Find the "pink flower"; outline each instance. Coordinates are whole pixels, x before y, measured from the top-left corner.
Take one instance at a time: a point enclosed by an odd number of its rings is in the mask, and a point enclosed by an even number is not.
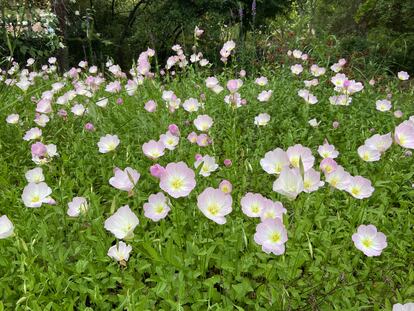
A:
[[[129,167],[128,167],[123,170],[119,169],[120,168],[115,168],[114,172],[114,176],[109,179],[109,184],[113,186],[115,188],[121,190],[126,191],[131,194],[140,177],[140,174],[135,170]]]
[[[157,106],[156,102],[153,100],[151,100],[147,102],[146,103],[144,107],[144,109],[148,111],[149,112],[154,112],[156,110]]]
[[[319,146],[318,151],[319,155],[323,158],[329,158],[334,159],[339,156],[339,152],[336,150],[334,145],[330,145],[330,144],[326,142],[321,146]]]
[[[376,101],[376,108],[377,110],[382,112],[389,111],[392,107],[392,105],[390,101],[385,99],[384,100],[380,100]]]
[[[177,125],[175,124],[170,124],[168,127],[168,131],[173,135],[178,136],[180,135],[180,131]]]
[[[292,146],[287,149],[286,153],[292,166],[296,168],[300,168],[300,161],[302,161],[304,168],[305,172],[306,171],[312,167],[314,163],[315,159],[310,149],[301,145],[302,144],[297,144],[293,146]]]
[[[227,89],[233,94],[238,91],[239,88],[243,85],[243,81],[239,79],[234,79],[236,80],[229,80],[227,83]]]
[[[356,233],[352,235],[352,239],[356,248],[362,251],[366,256],[370,257],[374,256],[378,256],[383,252],[381,251],[387,247],[387,240],[386,236],[382,232],[378,232],[376,227],[372,224],[368,225],[360,225],[358,228]]]
[[[369,138],[365,140],[365,146],[378,151],[378,152],[383,153],[391,147],[392,143],[392,138],[391,133],[386,133],[388,134],[382,135],[376,134]]]
[[[332,127],[335,129],[337,129],[339,126],[340,125],[338,121],[334,121],[332,124]]]
[[[299,75],[301,72],[302,74],[303,68],[301,64],[296,64],[290,67],[292,73],[296,75]]]
[[[362,160],[366,161],[367,162],[372,162],[380,160],[381,153],[376,149],[374,149],[366,145],[361,145],[357,150],[358,154]]]
[[[23,138],[23,140],[25,140],[26,141],[39,139],[42,135],[42,130],[36,127],[34,128],[32,128],[26,132]]]
[[[361,199],[367,198],[371,196],[375,189],[371,186],[371,181],[361,176],[356,176],[350,178],[349,184],[345,190],[351,194],[354,198]]]
[[[334,160],[330,158],[326,158],[322,160],[320,164],[320,169],[326,174],[330,173],[334,171],[335,171],[338,166],[337,162]]]
[[[283,214],[287,214],[287,211],[283,206],[281,202],[277,201],[275,202],[269,199],[265,198],[264,199],[264,207],[260,216],[260,218],[262,222],[266,220],[267,219],[274,219],[278,218],[283,221]]]
[[[203,134],[198,135],[197,140],[197,142],[196,140],[198,146],[203,147],[208,146],[211,142],[211,141],[208,135],[203,133]]]
[[[305,172],[304,175],[304,192],[308,193],[316,191],[325,184],[324,183],[324,182],[320,180],[320,172],[317,172],[315,169],[311,168]]]
[[[273,92],[272,90],[267,90],[269,91],[262,91],[257,97],[257,99],[261,102],[265,102],[269,101],[270,98]]]
[[[412,302],[410,303],[402,304],[398,303],[393,305],[393,307],[392,311],[413,311],[414,309],[414,302]]]
[[[273,191],[286,196],[290,199],[295,199],[304,189],[304,185],[302,177],[299,171],[299,169],[295,168],[284,167],[281,172],[278,179],[273,183]]]
[[[142,147],[142,148],[144,155],[153,160],[157,159],[162,156],[164,155],[165,146],[162,142],[158,141],[158,142],[154,140],[150,140],[149,142],[143,144]]]
[[[36,143],[31,145],[31,152],[33,157],[35,156],[39,157],[43,157],[47,154],[47,150],[46,146],[42,143],[40,142],[36,142]]]
[[[226,220],[225,216],[232,212],[232,197],[228,194],[223,193],[220,189],[214,189],[210,187],[204,190],[197,198],[197,205],[200,211],[208,218],[219,224],[225,224]]]
[[[222,192],[226,194],[230,194],[232,191],[232,185],[230,181],[226,180],[222,180],[220,184],[219,183],[219,188]]]
[[[85,197],[74,197],[72,201],[68,203],[68,206],[67,215],[71,217],[78,217],[81,213],[85,213],[88,209],[88,203]]]
[[[119,144],[121,142],[120,141],[117,135],[112,135],[108,134],[100,138],[100,140],[97,144],[99,148],[99,152],[102,153],[107,153],[115,150]]]
[[[155,164],[150,167],[150,172],[152,176],[156,178],[160,178],[165,171],[165,168],[158,164]]]
[[[407,80],[411,77],[410,76],[407,72],[403,71],[399,71],[401,72],[397,72],[399,73],[397,74],[399,79],[405,81],[403,80]]]
[[[188,141],[190,141],[192,143],[197,143],[197,139],[198,135],[194,132],[191,132],[187,137]]]
[[[223,162],[226,167],[230,167],[232,165],[232,161],[229,159],[225,159]]]
[[[121,265],[126,265],[126,261],[128,261],[130,254],[132,250],[132,246],[128,245],[122,241],[121,241],[116,245],[112,245],[114,246],[110,247],[107,253],[108,256],[121,263]]]
[[[151,194],[148,199],[148,202],[143,205],[144,212],[144,216],[156,222],[166,217],[170,210],[170,207],[168,203],[168,198],[161,192],[160,192],[156,194]]]
[[[350,183],[351,175],[347,172],[346,172],[342,166],[338,165],[336,169],[335,170],[328,173],[327,171],[325,174],[325,179],[332,187],[340,190],[344,190],[347,189]]]
[[[160,188],[166,192],[171,196],[175,198],[184,197],[188,196],[194,188],[196,184],[194,171],[189,168],[184,162],[180,162],[176,163],[170,163],[166,166],[165,171],[160,178]]]
[[[95,129],[93,124],[91,123],[86,123],[84,127],[85,127],[85,130],[90,131],[94,131]]]
[[[265,199],[261,194],[248,192],[241,198],[241,202],[242,212],[249,217],[260,217],[264,208],[265,208]]]
[[[403,116],[403,112],[401,110],[398,110],[394,111],[394,116],[397,118],[401,118]]]
[[[270,151],[266,153],[264,158],[260,160],[260,164],[263,169],[264,170],[269,174],[280,174],[280,173],[284,167],[289,166],[289,159],[285,151],[279,148],[277,148],[272,151]]]
[[[268,79],[266,77],[262,76],[258,78],[255,81],[256,84],[260,86],[264,86],[268,84]]]
[[[397,143],[398,144],[403,147],[406,148],[410,149],[414,149],[414,123],[408,120],[403,122],[396,127],[395,130],[394,138]]]
[[[200,131],[208,131],[213,124],[213,120],[210,116],[206,115],[199,115],[193,122],[196,128]]]
[[[256,232],[254,236],[254,240],[257,244],[262,246],[262,250],[267,253],[272,253],[276,255],[282,255],[285,251],[285,247],[284,243],[288,240],[286,228],[280,218],[274,219],[265,219],[262,223],[258,224],[256,228]]]

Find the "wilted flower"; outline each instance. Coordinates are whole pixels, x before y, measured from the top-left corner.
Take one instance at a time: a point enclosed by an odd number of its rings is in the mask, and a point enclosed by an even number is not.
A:
[[[223,193],[220,189],[215,189],[208,187],[198,196],[197,201],[197,205],[200,211],[208,218],[219,224],[225,224],[226,220],[225,216],[232,212],[232,197],[228,194]]]
[[[376,226],[369,224],[371,225],[360,225],[358,228],[356,233],[352,235],[352,239],[356,248],[362,251],[366,256],[370,257],[374,256],[378,256],[383,252],[381,251],[387,247],[387,238],[382,232],[378,232]]]
[[[139,223],[137,216],[132,212],[128,205],[126,205],[119,208],[113,215],[106,219],[104,225],[105,229],[113,233],[116,238],[121,239],[132,239],[134,235],[133,232],[135,228]]]

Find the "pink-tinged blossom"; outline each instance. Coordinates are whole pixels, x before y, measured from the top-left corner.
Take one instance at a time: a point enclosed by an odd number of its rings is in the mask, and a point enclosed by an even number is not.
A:
[[[367,162],[374,162],[380,160],[381,153],[376,149],[370,148],[372,147],[365,145],[361,145],[357,150],[359,157],[363,160]]]
[[[71,202],[68,203],[68,206],[67,215],[71,217],[77,217],[81,214],[84,214],[88,209],[88,203],[85,197],[74,197]]]
[[[377,100],[376,103],[376,109],[379,111],[384,112],[389,111],[392,107],[392,105],[390,101],[386,99],[382,100]]]
[[[302,59],[301,58],[303,54],[303,52],[299,50],[296,49],[291,52],[294,58],[298,59]]]
[[[264,158],[260,160],[260,164],[264,171],[265,171],[269,174],[280,174],[283,168],[289,166],[290,162],[288,157],[285,151],[279,148],[277,148],[273,150],[266,153]]]
[[[168,198],[161,192],[160,192],[156,194],[151,194],[148,199],[148,202],[143,205],[144,212],[144,216],[150,219],[155,222],[165,218],[169,212],[171,208],[170,209]]]
[[[375,256],[379,256],[382,252],[387,246],[387,240],[386,236],[382,232],[378,232],[377,228],[371,224],[369,225],[360,225],[357,230],[357,232],[352,235],[352,239],[356,248],[362,251],[366,256],[370,257]]]
[[[229,159],[225,159],[223,162],[223,164],[227,167],[233,166],[232,165],[232,161]]]
[[[37,142],[31,145],[31,152],[33,157],[35,156],[39,157],[43,157],[47,154],[47,150],[46,146],[42,143],[41,142]]]
[[[140,174],[135,170],[130,167],[127,167],[123,170],[116,168],[114,170],[114,176],[109,179],[109,184],[115,188],[123,191],[127,191],[128,193],[132,194],[133,189],[137,183],[140,177]]]
[[[210,89],[211,89],[219,85],[219,82],[217,78],[215,77],[208,77],[205,82],[206,83],[206,87]]]
[[[270,115],[266,113],[262,113],[258,115],[254,118],[254,124],[258,126],[266,126],[270,120]]]
[[[191,132],[187,137],[188,141],[191,143],[197,143],[197,139],[198,135],[194,132]]]
[[[150,167],[150,174],[154,177],[159,179],[165,171],[165,168],[158,164],[155,164]]]
[[[235,79],[233,80],[229,80],[226,85],[228,90],[233,94],[238,91],[241,86],[243,85],[243,81],[239,79]]]
[[[201,147],[205,147],[211,144],[211,140],[207,134],[201,134],[197,136],[197,142],[196,140],[197,145]]]
[[[171,196],[175,198],[184,197],[188,196],[194,188],[196,184],[194,171],[189,168],[184,162],[179,162],[177,163],[170,163],[166,166],[165,171],[161,176],[160,181],[160,188],[166,192]]]
[[[392,311],[414,311],[414,302],[412,302],[410,303],[403,304],[399,303],[393,305]]]
[[[399,71],[397,75],[400,80],[405,81],[403,80],[407,80],[411,77],[410,76],[407,72],[403,71]]]
[[[325,174],[325,178],[326,182],[330,184],[333,188],[335,188],[339,190],[343,190],[347,189],[350,184],[351,176],[348,172],[346,172],[342,166],[338,165],[335,170]]]
[[[323,158],[330,158],[334,159],[338,157],[339,153],[335,148],[335,147],[336,146],[328,144],[327,142],[322,145],[318,147],[318,151],[319,155]]]
[[[86,108],[81,104],[77,104],[75,105],[71,108],[71,112],[75,115],[77,116],[81,116],[86,112]]]
[[[194,98],[190,98],[185,101],[184,100],[183,106],[184,110],[186,110],[188,112],[197,112],[201,105],[198,101],[198,100]]]
[[[216,189],[208,187],[198,196],[197,201],[197,205],[200,211],[208,218],[221,225],[226,223],[226,219],[225,216],[231,213],[232,209],[232,199],[231,195],[223,193],[220,189]]]
[[[268,84],[268,79],[266,77],[262,76],[258,78],[255,81],[256,84],[260,86],[264,86]]]
[[[110,247],[107,253],[108,256],[117,261],[123,265],[126,265],[126,261],[128,261],[130,254],[132,250],[132,246],[128,245],[122,241],[119,241],[119,243]]]
[[[0,217],[0,239],[5,239],[13,235],[14,233],[14,225],[6,215],[4,215]]]
[[[153,160],[157,159],[162,156],[164,155],[165,145],[160,141],[151,140],[148,142],[143,144],[142,147],[142,148],[144,155]]]
[[[281,172],[277,180],[273,184],[273,191],[286,196],[290,199],[295,199],[304,189],[304,185],[302,177],[300,173],[299,169],[295,168],[284,167]]]
[[[321,161],[320,166],[321,171],[325,173],[326,174],[333,173],[331,172],[335,171],[338,166],[337,162],[334,160],[330,158],[326,158]]]
[[[315,161],[315,157],[312,155],[312,151],[308,148],[301,145],[301,144],[297,144],[293,146],[292,146],[287,149],[286,153],[289,159],[291,165],[295,168],[299,168],[300,166],[300,161],[302,161],[304,169],[304,171],[306,171],[312,167]]]
[[[304,173],[303,181],[304,187],[304,192],[309,193],[316,191],[321,187],[325,184],[324,183],[320,178],[320,172],[319,172],[312,168],[311,168]]]
[[[329,100],[331,105],[348,106],[352,102],[352,98],[350,96],[344,95],[341,95],[337,96],[333,96],[329,97]]]
[[[36,127],[34,128],[32,128],[26,132],[23,138],[23,140],[27,141],[32,140],[40,139],[42,135],[42,130]]]
[[[376,134],[369,138],[365,140],[365,145],[370,148],[378,151],[381,153],[383,153],[391,147],[392,143],[392,137],[391,133],[388,133],[384,135]]]
[[[257,97],[258,101],[262,102],[266,102],[269,101],[271,96],[273,92],[272,90],[267,90],[269,91],[262,91]]]
[[[316,128],[317,127],[318,127],[321,122],[322,121],[316,121],[318,120],[314,118],[308,121],[308,123],[309,125]]]
[[[265,198],[264,199],[264,208],[263,208],[261,213],[260,218],[262,222],[266,220],[267,219],[274,219],[279,218],[277,219],[283,220],[283,214],[287,214],[287,211],[283,206],[281,202],[277,201],[275,202],[269,199]]]
[[[211,176],[210,175],[211,173],[217,170],[219,166],[218,165],[215,161],[215,158],[208,155],[206,155],[196,160],[195,164],[194,162],[194,167],[197,169],[202,164],[199,174],[205,177]]]
[[[139,223],[139,220],[129,207],[130,206],[126,205],[119,208],[113,215],[106,219],[104,224],[104,228],[112,233],[116,238],[128,240],[133,238],[134,234],[133,232],[135,228]]]
[[[90,132],[95,131],[95,128],[93,124],[88,122],[89,123],[86,123],[84,127],[85,129],[86,130]]]
[[[319,83],[318,79],[314,78],[316,79],[308,80],[304,80],[305,87],[309,88],[313,86],[317,86]]]
[[[119,93],[122,89],[122,87],[119,81],[114,81],[109,83],[108,83],[105,89],[106,92],[113,93]]]
[[[48,204],[51,200],[50,195],[52,192],[51,188],[45,183],[43,182],[39,182],[41,183],[29,183],[24,189],[22,195],[22,200],[26,207],[35,208],[40,207],[44,203]]]
[[[313,105],[319,102],[316,96],[311,93],[307,90],[306,89],[302,89],[298,91],[298,95],[304,99],[306,103]]]
[[[276,255],[282,255],[285,251],[285,243],[288,239],[287,235],[287,231],[281,219],[278,218],[274,219],[267,219],[257,225],[256,229],[256,233],[254,235],[254,240],[257,244],[262,246],[262,250],[268,254],[272,253]]]
[[[47,114],[52,112],[51,100],[47,99],[41,99],[37,104],[36,108],[36,112],[41,113]]]
[[[399,118],[401,118],[403,116],[403,112],[401,110],[398,110],[394,111],[394,117]]]
[[[398,125],[395,129],[394,140],[395,138],[396,143],[405,148],[410,149],[414,149],[414,123],[411,121],[411,117],[410,120],[405,121]]]
[[[303,71],[303,66],[300,64],[297,64],[293,65],[290,67],[291,71],[293,74],[298,75],[302,73]]]
[[[97,144],[99,148],[99,152],[102,153],[107,153],[115,150],[119,144],[121,142],[120,141],[117,135],[112,135],[108,134],[100,138],[99,142]]]
[[[200,131],[208,131],[213,124],[213,120],[210,116],[206,115],[199,115],[193,122],[195,127]]]
[[[233,188],[231,182],[227,180],[222,180],[219,185],[219,188],[222,192],[226,194],[230,194],[231,193]]]
[[[344,189],[354,197],[354,198],[361,199],[367,198],[371,196],[375,189],[371,186],[371,181],[361,176],[354,176],[356,177],[351,177],[348,185],[346,189]]]
[[[45,127],[46,125],[50,120],[48,116],[44,114],[36,114],[36,116],[34,120],[34,121],[38,126]]]
[[[40,156],[32,154],[32,161],[36,163],[37,165],[41,165],[50,162],[53,158],[54,157],[58,155],[57,150],[57,146],[53,144],[47,144],[49,145],[45,145],[46,149],[46,153],[42,156]]]
[[[220,54],[223,62],[227,62],[227,58],[229,57],[231,53],[235,48],[236,45],[234,41],[232,40],[228,40],[230,41],[225,42],[221,50],[220,49]]]
[[[319,67],[319,66],[315,64],[311,66],[310,69],[311,74],[315,77],[318,77],[324,75],[326,73],[326,69],[322,67]]]
[[[169,131],[168,131],[164,134],[160,135],[160,139],[159,141],[163,143],[165,147],[166,148],[170,150],[174,150],[178,144],[179,142],[179,137],[175,135],[174,135]]]
[[[12,124],[17,124],[19,121],[19,115],[17,114],[11,114],[7,116],[6,121],[7,123]]]
[[[242,212],[249,217],[260,217],[264,208],[265,208],[265,199],[261,194],[248,192],[241,198],[241,202]]]
[[[149,112],[154,112],[156,110],[157,106],[156,102],[153,100],[149,100],[149,101],[145,103],[144,109]]]

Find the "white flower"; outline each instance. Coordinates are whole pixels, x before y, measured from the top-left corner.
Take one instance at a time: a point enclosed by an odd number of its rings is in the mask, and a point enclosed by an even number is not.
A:
[[[6,122],[10,124],[17,124],[19,120],[19,115],[17,114],[11,114],[6,118]]]
[[[26,172],[25,174],[26,180],[30,183],[39,183],[44,181],[45,179],[42,168],[38,167],[36,168],[35,168]]]
[[[262,113],[257,116],[256,116],[254,120],[254,124],[258,126],[263,126],[267,125],[270,120],[270,115],[266,113]]]
[[[215,159],[214,157],[210,157],[209,155],[206,155],[200,159],[199,159],[194,163],[194,167],[197,169],[202,163],[201,171],[200,169],[200,175],[206,177],[210,176],[210,174],[218,169],[218,164],[216,164]]]
[[[120,141],[117,135],[112,135],[108,134],[103,137],[101,137],[99,142],[97,144],[99,148],[99,152],[102,153],[107,153],[116,149],[120,142]]]
[[[137,216],[132,212],[128,205],[126,205],[121,207],[111,216],[106,220],[104,225],[105,229],[113,233],[116,238],[121,239],[130,239],[134,236],[133,232],[135,228],[139,223]]]
[[[14,226],[13,224],[6,215],[4,215],[0,217],[0,239],[4,239],[9,237],[13,235],[14,230]]]
[[[87,211],[88,207],[88,203],[85,197],[74,197],[71,202],[68,203],[68,206],[67,215],[71,217],[75,217],[79,216],[80,213],[84,213]]]
[[[49,203],[50,203],[51,198],[49,197],[52,192],[51,188],[45,183],[41,182],[37,184],[35,183],[30,183],[24,188],[22,196],[22,199],[26,207],[34,208],[39,207],[44,203],[48,204]]]
[[[124,262],[128,261],[130,253],[132,250],[132,246],[128,245],[122,241],[121,241],[116,245],[115,245],[109,248],[107,255],[115,260],[119,262]]]

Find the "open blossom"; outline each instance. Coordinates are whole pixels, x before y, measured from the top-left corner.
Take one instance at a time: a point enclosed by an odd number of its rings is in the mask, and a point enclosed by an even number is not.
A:
[[[125,239],[125,240],[133,238],[134,234],[133,232],[135,228],[139,223],[139,220],[129,207],[130,206],[126,205],[119,208],[113,215],[106,219],[104,224],[104,228],[112,233],[116,238],[121,239]]]
[[[338,166],[337,162],[333,159],[329,158],[325,158],[321,161],[320,165],[320,169],[326,174],[333,172]]]
[[[88,209],[88,203],[85,197],[74,197],[71,202],[68,203],[68,206],[67,215],[71,217],[78,217],[81,213],[85,213]]]
[[[393,305],[392,311],[414,311],[414,302],[412,302],[410,303],[402,304],[398,303]]]
[[[143,205],[144,212],[144,216],[156,222],[160,220],[165,218],[171,209],[169,205],[168,198],[161,192],[160,192],[156,194],[151,194],[148,199],[148,202]]]
[[[318,77],[324,75],[326,71],[326,69],[322,67],[319,67],[319,66],[315,64],[310,67],[310,71],[314,77]]]
[[[391,133],[388,133],[383,135],[377,134],[373,135],[373,136],[365,140],[365,146],[378,151],[378,152],[383,153],[391,147],[392,143],[392,137]]]
[[[162,142],[166,148],[170,150],[174,150],[178,144],[179,142],[179,137],[175,135],[174,135],[169,131],[168,131],[164,134],[160,135],[160,142]]]
[[[225,224],[226,220],[225,216],[232,212],[232,199],[231,195],[223,193],[220,189],[216,189],[208,187],[198,196],[197,201],[197,205],[200,211],[208,218],[219,224]]]
[[[314,78],[316,79],[308,80],[304,80],[305,87],[309,88],[313,86],[317,86],[319,83],[318,79]]]
[[[352,102],[352,98],[350,96],[344,95],[341,95],[337,96],[333,96],[329,97],[329,100],[331,105],[348,106]]]
[[[111,93],[117,93],[121,91],[122,89],[122,87],[119,81],[114,81],[109,83],[108,83],[106,87],[105,86],[105,91]]]
[[[302,74],[303,68],[301,64],[295,64],[296,65],[292,65],[290,68],[292,73],[296,75],[299,75],[301,72]]]
[[[266,113],[262,113],[257,116],[256,116],[254,120],[254,124],[258,126],[263,126],[267,125],[270,120],[270,115]]]
[[[149,101],[145,103],[144,109],[149,112],[154,112],[156,110],[157,106],[156,102],[153,100],[149,100]]]
[[[165,145],[160,141],[151,140],[148,142],[143,144],[142,147],[142,148],[144,155],[151,159],[155,160],[164,155]]]
[[[312,151],[309,148],[305,147],[300,144],[295,144],[297,145],[292,146],[287,149],[286,153],[289,159],[290,163],[293,167],[298,168],[300,167],[300,161],[302,161],[304,169],[304,171],[306,171],[312,167],[314,163],[315,159],[316,158],[312,155]]]
[[[269,101],[270,98],[273,92],[272,90],[267,90],[269,91],[262,91],[257,97],[257,99],[261,102],[265,102]]]
[[[112,135],[108,134],[100,138],[100,140],[97,144],[99,148],[99,152],[102,153],[107,153],[112,151],[116,149],[120,142],[120,141],[117,135]]]
[[[346,191],[350,193],[354,198],[361,199],[367,198],[371,196],[375,189],[371,186],[371,181],[361,176],[350,177],[349,183],[346,189]]]
[[[395,129],[394,139],[399,145],[405,148],[412,149],[414,149],[414,123],[410,121],[412,119],[405,121],[398,125]]]
[[[290,162],[288,157],[285,151],[279,148],[277,148],[273,150],[266,153],[264,158],[260,160],[260,164],[263,169],[264,170],[269,174],[280,174],[280,173],[284,167],[289,166]]]
[[[38,167],[36,168],[35,168],[26,172],[25,175],[26,180],[30,183],[39,183],[44,181],[45,179],[42,168]]]
[[[14,225],[6,215],[4,215],[0,217],[0,239],[5,239],[13,235],[14,231]]]
[[[75,115],[77,116],[81,116],[86,112],[86,108],[81,104],[77,104],[75,105],[71,108],[71,112]]]
[[[128,245],[122,241],[119,241],[119,243],[110,247],[107,253],[108,256],[121,263],[125,264],[125,262],[129,260],[130,253],[132,250],[132,246]]]
[[[265,199],[261,194],[248,192],[241,198],[241,202],[242,212],[249,217],[260,217],[264,208],[265,208]]]
[[[238,91],[239,88],[243,85],[243,81],[239,79],[235,79],[233,80],[229,80],[226,85],[228,90],[233,94]]]
[[[184,197],[188,196],[194,188],[196,184],[194,171],[189,168],[184,162],[179,162],[177,163],[169,163],[165,168],[165,172],[161,175],[160,180],[160,188],[166,192],[171,196],[175,198]]]
[[[27,141],[31,140],[35,140],[41,138],[42,134],[42,130],[36,127],[34,128],[32,128],[26,132],[23,138],[23,140]]]
[[[36,154],[32,154],[32,161],[38,165],[41,165],[50,162],[53,158],[54,157],[58,155],[57,150],[57,146],[53,144],[47,144],[49,145],[45,145],[46,151],[46,153],[42,155]]]
[[[306,102],[312,105],[316,104],[318,101],[317,97],[311,93],[307,90],[306,89],[302,89],[298,91],[298,95],[303,98]]]
[[[378,256],[383,252],[381,251],[387,247],[387,240],[386,236],[382,232],[378,232],[377,228],[373,224],[368,225],[360,225],[357,230],[357,232],[352,235],[352,239],[356,248],[362,251],[366,256],[370,257],[374,256]]]
[[[215,158],[208,155],[203,156],[205,157],[201,157],[195,161],[194,166],[196,169],[202,164],[200,172],[200,175],[206,177],[210,176],[211,173],[217,170],[219,166],[218,165],[215,161]]]
[[[278,218],[283,221],[283,214],[287,214],[287,211],[283,206],[281,202],[277,201],[273,201],[267,198],[264,198],[264,207],[260,215],[260,218],[262,222],[266,220],[267,219],[274,219]]]
[[[50,195],[52,192],[51,188],[45,183],[43,182],[39,182],[41,183],[29,183],[24,189],[22,195],[22,200],[26,207],[34,208],[41,207],[42,203],[50,204],[51,200]]]
[[[34,121],[38,126],[45,127],[46,125],[50,120],[48,116],[44,114],[37,114],[34,120]]]
[[[312,168],[311,168],[304,173],[303,182],[304,187],[303,191],[308,193],[316,191],[325,184],[324,183],[324,182],[320,180],[320,172],[319,172]]]
[[[330,158],[334,159],[338,157],[339,153],[335,148],[335,147],[336,146],[328,144],[327,142],[322,145],[318,147],[318,151],[319,155],[323,158]]]
[[[262,250],[267,253],[272,253],[276,255],[282,255],[285,251],[285,243],[288,239],[287,235],[287,231],[281,219],[278,218],[274,219],[267,219],[257,225],[256,229],[256,233],[254,235],[254,240],[257,244],[262,246]]]
[[[123,170],[116,168],[114,170],[114,176],[109,179],[109,184],[113,186],[114,188],[132,193],[133,188],[134,188],[138,181],[140,177],[140,174],[135,170],[130,167],[127,167]]]
[[[31,145],[31,152],[33,157],[36,156],[40,157],[44,157],[47,153],[47,149],[45,145],[44,144],[40,142],[37,142]]]
[[[96,105],[103,108],[107,106],[108,102],[108,98],[100,98],[96,103]]]
[[[197,133],[193,132],[192,132],[187,136],[187,140],[191,143],[197,143],[197,137],[198,137]]]
[[[12,124],[17,124],[19,120],[19,115],[17,114],[11,114],[7,116],[6,121],[7,123]]]
[[[268,79],[266,77],[262,76],[258,78],[255,81],[256,84],[260,86],[264,86],[268,84]]]
[[[284,167],[281,172],[277,180],[273,184],[273,191],[286,196],[290,199],[295,199],[304,189],[304,185],[302,177],[300,173],[299,169],[295,168]]]
[[[207,145],[211,144],[211,140],[209,136],[208,135],[203,133],[197,136],[196,142],[198,146],[202,147],[209,146]]]
[[[226,180],[222,180],[219,185],[219,188],[222,192],[226,194],[230,194],[232,191],[232,185],[230,181]]]
[[[357,150],[358,154],[362,160],[366,161],[367,162],[372,162],[380,160],[381,153],[376,149],[374,149],[366,145],[361,145]]]
[[[217,78],[215,77],[208,77],[205,82],[206,83],[206,87],[211,89],[219,85],[219,82]]]
[[[226,62],[228,57],[229,57],[231,53],[235,48],[236,45],[234,41],[232,40],[228,40],[230,41],[225,42],[221,50],[220,49],[220,54],[222,58],[222,61]]]
[[[347,189],[350,183],[351,175],[347,172],[346,172],[342,166],[338,165],[335,170],[332,171],[328,173],[327,171],[325,174],[325,178],[326,182],[330,184],[333,188],[335,188],[339,190],[343,190]]]
[[[384,112],[389,111],[392,107],[392,105],[390,101],[386,99],[382,100],[380,100],[376,101],[376,109],[379,111]]]
[[[213,124],[213,120],[210,116],[206,115],[199,115],[193,122],[196,128],[200,131],[208,131]]]
[[[403,71],[399,71],[401,72],[397,72],[399,73],[397,74],[399,79],[402,80],[407,80],[411,77],[410,76],[407,72]]]
[[[313,127],[318,127],[321,122],[322,121],[316,121],[318,120],[314,118],[310,120],[309,119],[308,124]]]
[[[185,101],[184,100],[183,106],[184,110],[186,110],[188,112],[194,112],[198,111],[198,110],[201,105],[198,101],[198,100],[194,98],[190,98]]]
[[[300,59],[302,57],[303,53],[302,51],[296,49],[292,51],[292,54],[294,58]]]

